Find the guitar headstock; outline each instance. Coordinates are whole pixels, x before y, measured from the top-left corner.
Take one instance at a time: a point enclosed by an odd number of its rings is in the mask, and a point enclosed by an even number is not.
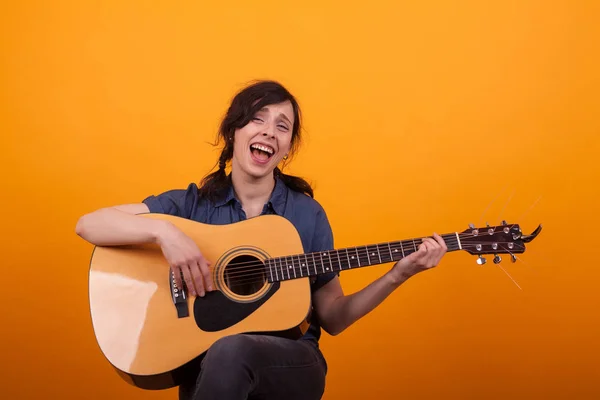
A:
[[[487,254],[494,254],[494,263],[501,263],[501,257],[497,254],[510,254],[512,262],[516,261],[515,254],[525,253],[525,243],[532,241],[540,232],[543,226],[539,225],[534,232],[529,235],[523,235],[519,224],[509,224],[502,220],[502,225],[477,228],[471,224],[469,228],[459,234],[462,249],[473,255],[479,255],[477,262],[482,265],[487,261],[481,256]]]

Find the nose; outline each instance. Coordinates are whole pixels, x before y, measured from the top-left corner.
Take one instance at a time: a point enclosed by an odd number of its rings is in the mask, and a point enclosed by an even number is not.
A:
[[[275,137],[275,131],[273,127],[269,125],[262,134],[262,135],[266,137],[273,138]]]

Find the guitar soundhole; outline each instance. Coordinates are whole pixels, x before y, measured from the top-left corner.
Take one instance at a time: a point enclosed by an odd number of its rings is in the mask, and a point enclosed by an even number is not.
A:
[[[225,268],[224,273],[224,281],[228,288],[235,294],[244,296],[251,295],[257,292],[263,287],[266,282],[266,272],[264,264],[256,258],[251,256],[243,255],[234,258]]]

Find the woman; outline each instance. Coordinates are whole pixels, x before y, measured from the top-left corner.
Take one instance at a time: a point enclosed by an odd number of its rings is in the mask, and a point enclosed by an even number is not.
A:
[[[333,249],[333,235],[325,211],[314,198],[310,185],[301,178],[283,174],[280,168],[297,149],[300,142],[301,123],[299,107],[294,97],[278,82],[262,81],[243,89],[234,98],[220,127],[219,137],[224,143],[217,171],[207,176],[199,187],[192,183],[185,189],[171,190],[156,196],[149,196],[140,203],[104,208],[81,217],[76,227],[76,233],[94,245],[106,246],[154,242],[160,246],[181,287],[181,274],[192,296],[202,296],[213,288],[207,262],[194,241],[169,222],[140,217],[135,214],[151,212],[170,214],[209,224],[227,224],[265,214],[277,214],[289,219],[298,231],[306,253]],[[180,385],[180,399],[244,399],[253,398],[276,399],[320,399],[324,391],[327,366],[318,345],[321,328],[331,335],[337,335],[378,305],[405,280],[419,272],[437,265],[446,251],[445,242],[435,233],[434,239],[426,239],[416,252],[396,263],[390,271],[356,294],[344,295],[337,274],[322,275],[311,283],[313,321],[305,336],[297,341],[269,336],[239,334],[221,339],[208,350],[202,362],[202,369],[197,379]],[[226,174],[226,164],[231,161],[231,174]]]

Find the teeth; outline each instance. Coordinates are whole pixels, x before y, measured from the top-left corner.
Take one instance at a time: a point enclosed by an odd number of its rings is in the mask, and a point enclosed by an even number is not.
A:
[[[274,150],[272,148],[258,144],[255,144],[251,145],[251,148],[260,150],[268,153],[272,155],[274,152]]]

